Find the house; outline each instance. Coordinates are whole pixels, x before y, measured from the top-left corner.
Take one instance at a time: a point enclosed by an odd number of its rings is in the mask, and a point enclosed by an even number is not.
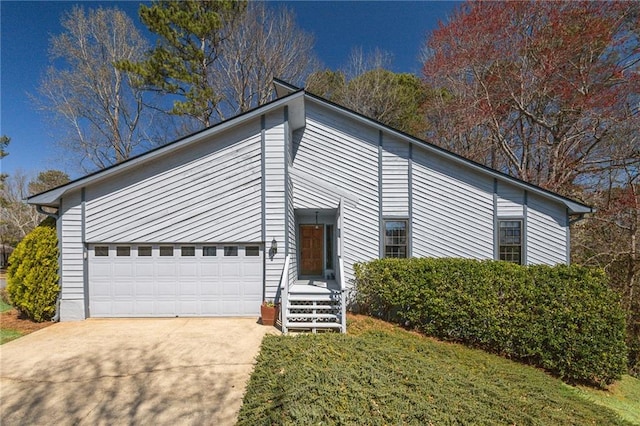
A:
[[[61,292],[58,311],[62,321],[99,317],[255,316],[263,299],[278,299],[283,306],[283,329],[334,327],[344,331],[345,289],[349,288],[354,263],[382,257],[459,257],[481,259],[501,259],[526,264],[553,264],[569,262],[569,218],[591,212],[589,207],[465,159],[280,81],[275,82],[278,99],[231,119],[131,159],[29,198],[28,203],[55,209],[60,243]]]

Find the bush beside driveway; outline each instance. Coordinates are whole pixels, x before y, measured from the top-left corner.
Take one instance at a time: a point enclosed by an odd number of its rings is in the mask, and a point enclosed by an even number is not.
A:
[[[234,424],[242,397],[264,334],[278,330],[258,325],[255,319],[176,318],[172,319],[129,319],[91,320],[69,323],[60,323],[0,346],[0,365],[2,396],[0,411],[3,425],[26,424],[166,424],[187,423]]]

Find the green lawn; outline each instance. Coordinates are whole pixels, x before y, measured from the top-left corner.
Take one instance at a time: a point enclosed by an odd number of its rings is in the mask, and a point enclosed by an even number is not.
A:
[[[576,390],[539,370],[460,345],[438,342],[366,317],[350,318],[348,335],[330,334],[287,336],[266,336],[255,370],[250,380],[239,416],[239,425],[302,424],[365,424],[372,425],[395,424],[451,424],[602,425],[628,424],[611,411],[581,397]]]
[[[5,329],[1,327],[0,328],[0,345],[8,342],[22,336],[22,334],[18,331],[10,329]]]
[[[21,332],[14,330],[4,328],[0,323],[0,344],[2,344],[15,339],[22,336]],[[12,306],[6,303],[0,299],[0,313],[8,311],[12,309]]]
[[[584,387],[577,388],[579,394],[586,399],[600,405],[613,409],[625,419],[637,425],[640,425],[640,380],[630,376],[626,375],[619,381],[606,390],[601,390]]]
[[[8,311],[12,309],[12,306],[6,303],[2,300],[0,298],[0,313]]]

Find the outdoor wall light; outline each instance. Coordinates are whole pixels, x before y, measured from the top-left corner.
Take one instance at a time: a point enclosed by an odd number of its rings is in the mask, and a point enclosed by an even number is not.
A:
[[[276,239],[274,238],[271,243],[271,247],[270,250],[273,255],[277,254],[278,245]]]

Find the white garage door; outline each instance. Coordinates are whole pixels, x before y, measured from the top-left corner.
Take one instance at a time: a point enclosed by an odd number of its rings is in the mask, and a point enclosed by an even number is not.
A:
[[[259,245],[241,244],[163,244],[155,245],[133,244],[95,244],[89,246],[89,305],[91,317],[162,317],[185,316],[257,316],[262,299],[263,265],[263,247]]]

